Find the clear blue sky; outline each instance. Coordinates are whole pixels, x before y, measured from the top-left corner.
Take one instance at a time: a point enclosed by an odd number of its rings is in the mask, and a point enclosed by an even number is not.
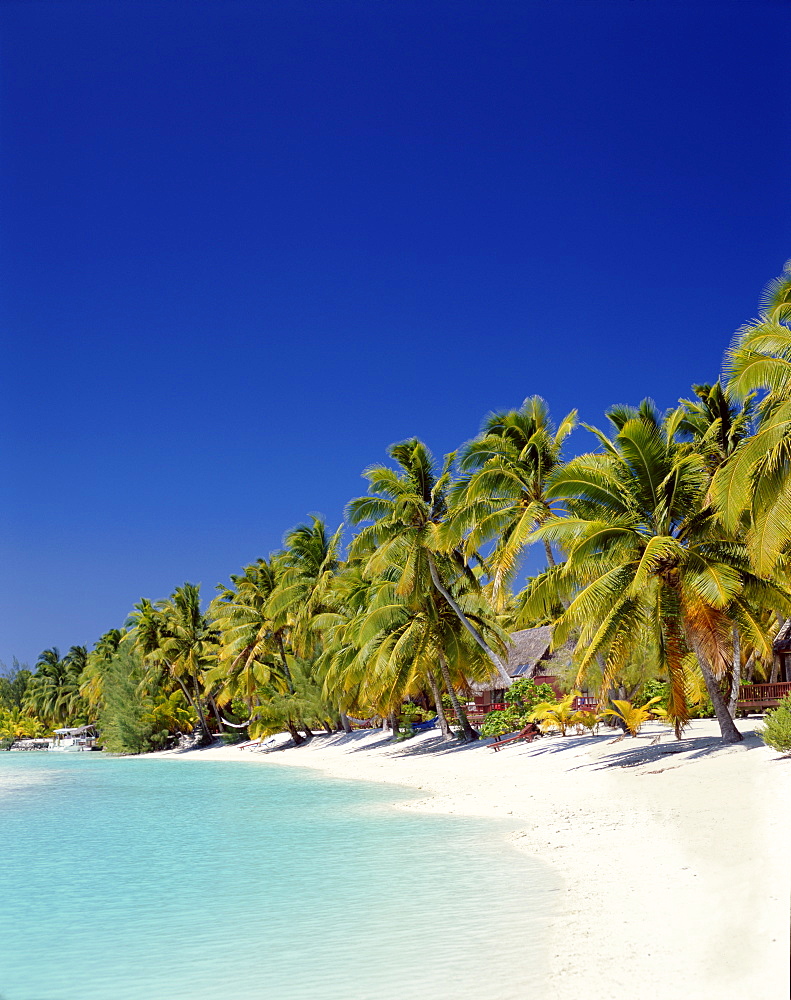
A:
[[[527,394],[543,394],[557,417],[574,407],[595,423],[608,405],[649,396],[668,407],[695,382],[714,379],[733,330],[755,312],[760,290],[791,254],[787,71],[791,6],[784,2],[498,2],[379,0],[321,2],[4,0],[0,8],[0,204],[2,232],[3,416],[0,660],[30,660],[49,645],[91,644],[145,596],[158,600],[186,580],[202,583],[207,594],[245,563],[279,546],[284,531],[315,510],[338,524],[346,500],[365,491],[359,473],[393,441],[419,434],[440,455],[474,435],[487,410],[517,406]]]

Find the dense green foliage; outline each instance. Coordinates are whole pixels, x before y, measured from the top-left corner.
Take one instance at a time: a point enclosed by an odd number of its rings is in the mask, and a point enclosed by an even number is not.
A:
[[[758,732],[765,744],[784,754],[791,754],[791,695],[781,701],[777,708],[767,714],[763,725]]]
[[[540,703],[553,699],[555,695],[553,688],[547,683],[538,684],[531,679],[522,678],[515,681],[505,693],[505,701],[507,705],[512,706],[521,714],[526,716]]]
[[[558,672],[564,691],[585,688],[608,702],[639,705],[658,697],[678,735],[695,715],[715,713],[725,740],[741,739],[730,715],[743,669],[752,681],[770,678],[773,640],[780,620],[791,616],[788,575],[791,534],[791,264],[766,290],[759,316],[740,330],[727,359],[725,382],[701,383],[670,412],[661,414],[650,400],[609,409],[607,432],[591,427],[595,450],[565,462],[561,449],[578,416],[573,411],[555,428],[544,400],[532,395],[517,409],[488,415],[479,435],[440,462],[414,437],[389,447],[388,462],[367,468],[368,492],[347,504],[348,546],[316,516],[285,533],[283,548],[242,568],[206,606],[197,584],[184,583],[165,600],[137,602],[126,623],[105,633],[91,650],[74,645],[64,657],[54,648],[43,651],[33,673],[20,669],[0,682],[0,736],[99,720],[107,747],[134,753],[194,730],[205,741],[217,732],[257,737],[286,729],[298,745],[319,728],[331,733],[355,718],[409,730],[419,704],[437,721],[443,738],[479,736],[466,716],[473,682],[510,686],[504,663],[510,631],[548,624],[566,662]],[[564,732],[574,725],[570,700],[520,680],[507,691],[507,708],[485,719],[484,736],[519,728],[532,716]],[[547,566],[515,594],[511,589],[528,546],[542,543]]]
[[[127,649],[118,653],[109,663],[105,674],[103,706],[98,720],[105,750],[116,753],[141,753],[163,743],[162,734],[153,732],[152,706],[151,699],[141,695],[140,690],[145,674],[140,658]]]

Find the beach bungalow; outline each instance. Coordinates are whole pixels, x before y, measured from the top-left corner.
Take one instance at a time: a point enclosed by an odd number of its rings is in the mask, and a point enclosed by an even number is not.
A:
[[[537,683],[549,683],[560,698],[561,692],[557,685],[557,677],[552,673],[553,662],[558,662],[562,655],[565,659],[566,651],[551,652],[551,626],[540,626],[511,633],[505,664],[507,672],[512,681],[519,679],[531,679]],[[500,677],[495,674],[490,681],[471,684],[474,701],[473,713],[477,716],[504,707],[505,688]]]
[[[769,683],[749,684],[740,686],[736,709],[748,711],[761,711],[767,708],[776,707],[782,699],[791,693],[791,618],[781,626],[773,642],[773,667]]]

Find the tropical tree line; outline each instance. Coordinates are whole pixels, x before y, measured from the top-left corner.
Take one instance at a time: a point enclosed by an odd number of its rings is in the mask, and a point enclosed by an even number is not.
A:
[[[788,571],[791,536],[791,263],[764,291],[758,316],[735,333],[721,380],[698,385],[668,413],[648,401],[609,409],[604,429],[584,424],[594,444],[588,453],[566,459],[562,451],[579,420],[573,411],[555,425],[542,398],[531,396],[517,409],[488,415],[477,437],[437,462],[423,442],[413,437],[388,448],[389,462],[365,469],[367,492],[347,504],[345,522],[334,532],[316,515],[286,533],[282,548],[242,568],[204,606],[198,586],[187,582],[162,601],[140,600],[123,626],[103,635],[93,649],[45,650],[13,699],[0,684],[0,711],[36,721],[42,727],[98,719],[116,749],[140,749],[163,744],[181,732],[263,735],[286,730],[298,745],[319,729],[349,728],[350,721],[383,720],[396,734],[403,720],[435,715],[444,738],[476,739],[465,709],[471,684],[499,678],[508,687],[505,662],[509,632],[541,624],[552,625],[553,645],[573,649],[568,686],[596,692],[603,702],[658,680],[666,683],[667,715],[680,736],[704,690],[726,741],[741,739],[733,717],[740,682],[773,678],[772,639],[791,611]],[[546,568],[523,582],[518,579],[527,549],[535,544],[545,556]]]

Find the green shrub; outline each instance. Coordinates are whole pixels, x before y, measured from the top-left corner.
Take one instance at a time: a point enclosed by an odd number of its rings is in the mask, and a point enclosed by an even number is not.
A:
[[[791,754],[791,696],[786,696],[774,710],[767,713],[762,727],[756,730],[764,743],[783,754]]]
[[[220,734],[222,742],[226,745],[233,745],[248,741],[250,738],[246,727],[243,729],[239,729],[225,730]]]
[[[555,690],[547,683],[537,684],[533,680],[521,678],[515,681],[506,692],[504,698],[506,704],[515,708],[521,716],[527,716],[537,705],[556,700]]]
[[[644,703],[657,698],[660,700],[654,703],[667,710],[667,706],[669,695],[669,682],[652,678],[645,681],[642,687],[640,700]]]
[[[710,699],[707,694],[698,704],[689,704],[689,714],[692,719],[700,718],[701,719],[705,718],[709,719],[715,717],[715,712]]]
[[[525,718],[513,706],[503,710],[496,710],[488,713],[479,729],[482,736],[491,737],[521,729],[525,724]]]

